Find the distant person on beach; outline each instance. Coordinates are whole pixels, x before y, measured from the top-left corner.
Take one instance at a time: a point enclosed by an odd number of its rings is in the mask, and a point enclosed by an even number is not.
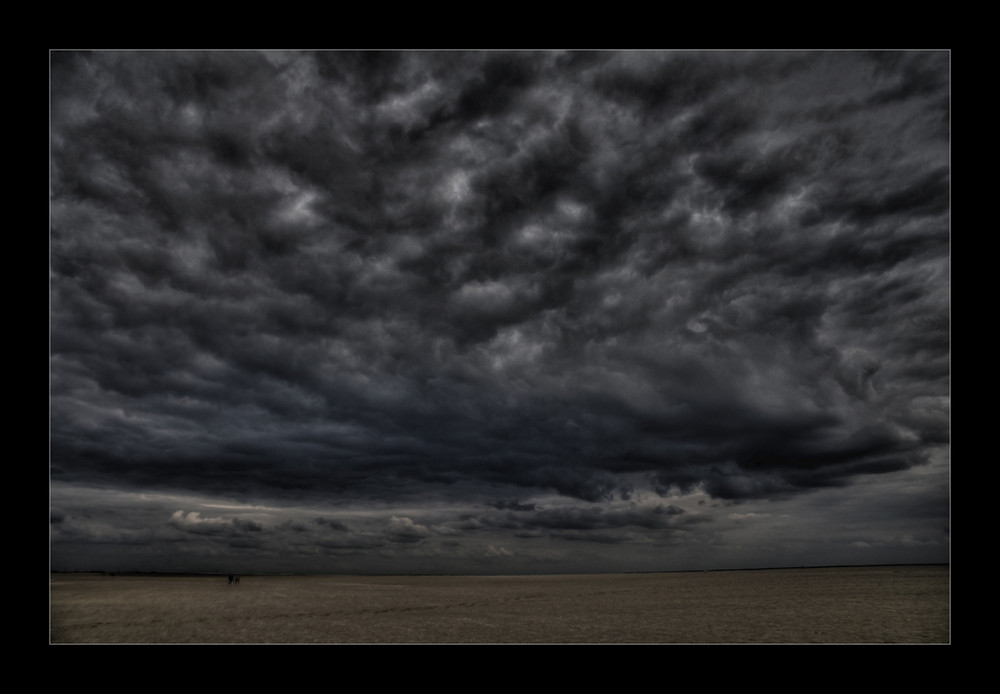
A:
[[[234,583],[234,575],[230,573],[228,576],[228,584],[231,585]]]

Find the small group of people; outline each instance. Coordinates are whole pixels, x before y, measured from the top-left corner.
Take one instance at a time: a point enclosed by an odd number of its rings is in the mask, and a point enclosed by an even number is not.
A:
[[[239,584],[240,580],[240,576],[230,573],[228,576],[228,584],[231,585],[235,584]]]

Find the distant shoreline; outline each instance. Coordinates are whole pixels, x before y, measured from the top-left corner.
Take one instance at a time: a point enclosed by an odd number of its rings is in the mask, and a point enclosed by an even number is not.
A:
[[[950,562],[935,562],[931,563],[915,563],[865,564],[780,566],[735,568],[691,569],[632,571],[620,571],[513,573],[506,574],[496,573],[356,573],[321,572],[314,573],[302,572],[237,572],[244,576],[344,576],[367,577],[453,577],[474,578],[478,577],[557,576],[645,575],[691,573],[702,573],[828,569],[915,567],[950,567]],[[177,577],[213,577],[226,576],[230,571],[204,572],[174,572],[152,571],[50,570],[49,574],[72,575],[120,576]]]

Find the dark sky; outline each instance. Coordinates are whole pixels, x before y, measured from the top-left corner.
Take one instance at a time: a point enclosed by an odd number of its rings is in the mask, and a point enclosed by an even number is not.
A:
[[[544,572],[653,570],[948,561],[950,457],[950,54],[946,51],[870,52],[453,52],[86,52],[50,53],[51,558],[55,570],[406,572]]]

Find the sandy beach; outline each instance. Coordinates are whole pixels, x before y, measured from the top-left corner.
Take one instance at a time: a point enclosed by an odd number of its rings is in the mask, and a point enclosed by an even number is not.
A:
[[[229,585],[226,576],[52,574],[50,589],[50,642],[54,644],[95,643],[118,644],[502,644],[525,643],[551,644],[676,643],[715,644],[816,643],[948,643],[950,639],[950,567],[932,566],[849,567],[631,574],[512,576],[243,576],[239,585]]]

